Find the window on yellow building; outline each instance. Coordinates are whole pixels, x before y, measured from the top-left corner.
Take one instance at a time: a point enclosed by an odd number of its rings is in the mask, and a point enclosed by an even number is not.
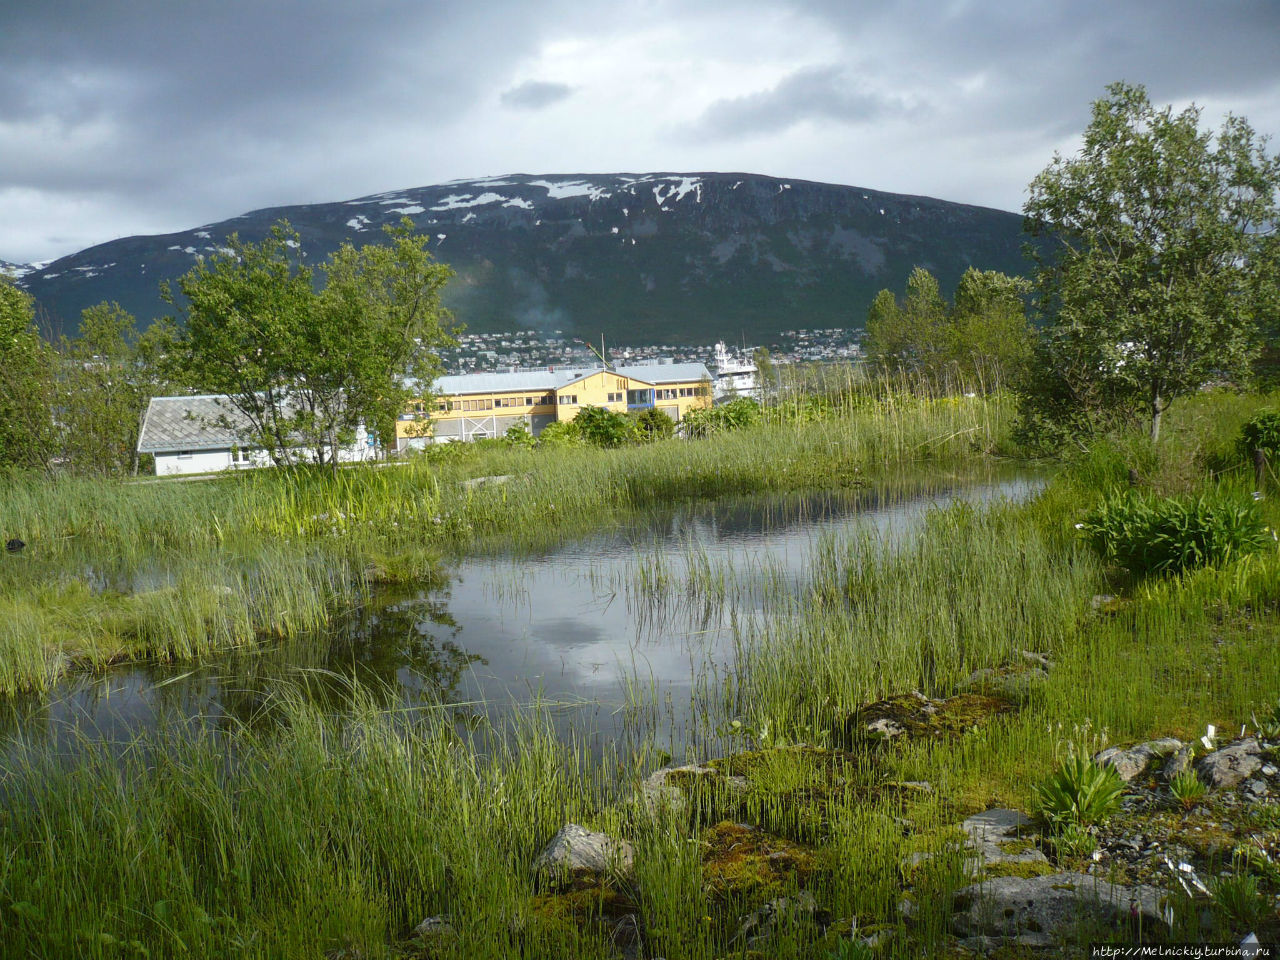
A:
[[[578,401],[577,395],[561,395],[559,398],[559,405],[576,405]]]
[[[618,403],[623,401],[623,394],[620,392],[611,392],[607,394],[607,402],[612,403]]]

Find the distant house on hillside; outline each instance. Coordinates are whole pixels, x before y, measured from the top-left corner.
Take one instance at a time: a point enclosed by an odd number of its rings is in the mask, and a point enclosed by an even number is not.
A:
[[[247,469],[273,465],[266,451],[254,448],[245,441],[255,433],[248,420],[222,394],[152,398],[144,415],[137,451],[154,455],[156,476],[189,474]],[[375,452],[362,428],[357,431],[355,442],[338,450],[338,461],[351,462],[374,458]]]
[[[421,400],[413,403],[397,425],[396,449],[422,448],[429,444],[500,437],[512,427],[523,423],[535,437],[552,422],[573,420],[584,406],[602,407],[620,413],[654,408],[678,423],[690,409],[711,406],[711,375],[705,364],[660,362],[649,364],[441,376],[433,385],[430,410]]]

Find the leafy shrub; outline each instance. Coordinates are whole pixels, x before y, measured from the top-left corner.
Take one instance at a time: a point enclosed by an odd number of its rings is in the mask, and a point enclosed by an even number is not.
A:
[[[527,424],[522,421],[513,425],[506,430],[503,438],[505,443],[510,446],[524,448],[529,448],[535,445],[536,441]]]
[[[1280,699],[1279,699],[1268,714],[1263,714],[1261,718],[1255,713],[1251,716],[1258,737],[1263,740],[1270,741],[1280,740]]]
[[[1257,877],[1241,872],[1229,876],[1210,879],[1208,885],[1213,905],[1227,920],[1243,929],[1252,928],[1266,917],[1269,911],[1269,898],[1261,891]]]
[[[719,432],[737,429],[757,423],[761,417],[760,403],[750,398],[738,398],[722,404],[703,409],[691,410],[686,413],[683,420],[686,436],[693,437],[704,437]]]
[[[585,444],[585,440],[574,421],[556,421],[547,425],[540,433],[538,437],[539,446],[550,447],[559,447]]]
[[[632,415],[632,421],[637,434],[642,440],[653,441],[669,438],[674,434],[675,424],[671,417],[655,408],[651,407],[637,412]]]
[[[1185,809],[1189,810],[1205,797],[1208,791],[1206,786],[1197,776],[1193,770],[1187,769],[1178,774],[1170,781],[1170,791],[1173,798]]]
[[[1099,766],[1086,757],[1072,753],[1052,776],[1033,788],[1036,809],[1041,818],[1050,826],[1060,830],[1069,826],[1081,827],[1100,823],[1118,808],[1125,784],[1113,769]]]
[[[581,437],[589,443],[602,447],[617,447],[636,439],[635,427],[625,414],[615,412],[603,407],[583,406],[573,421]]]
[[[1257,414],[1243,425],[1237,442],[1240,451],[1245,457],[1249,457],[1255,449],[1261,450],[1270,457],[1280,456],[1280,411],[1267,410]]]
[[[1214,497],[1164,498],[1141,495],[1130,491],[1107,499],[1079,527],[1103,559],[1120,564],[1136,574],[1175,573],[1196,567],[1220,563],[1270,544],[1272,538],[1253,503]]]

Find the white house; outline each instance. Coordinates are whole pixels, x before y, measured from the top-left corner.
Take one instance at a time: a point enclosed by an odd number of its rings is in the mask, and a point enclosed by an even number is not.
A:
[[[144,415],[137,450],[154,455],[156,476],[203,473],[271,466],[272,462],[267,452],[247,445],[244,439],[254,432],[247,420],[222,394],[152,398]],[[343,463],[374,459],[376,450],[364,428],[360,427],[352,444],[338,450],[338,460]]]

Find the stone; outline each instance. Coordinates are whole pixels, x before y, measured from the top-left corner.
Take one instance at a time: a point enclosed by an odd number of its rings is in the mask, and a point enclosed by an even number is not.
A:
[[[494,475],[490,476],[482,476],[463,481],[460,484],[463,489],[469,491],[492,485],[503,485],[514,479],[514,475]]]
[[[1142,775],[1155,760],[1165,758],[1175,754],[1184,747],[1183,742],[1174,738],[1162,738],[1127,748],[1113,747],[1104,750],[1094,756],[1093,761],[1100,766],[1110,766],[1126,783]]]
[[[414,928],[414,935],[420,937],[452,933],[453,929],[450,917],[446,914],[426,918]]]
[[[998,670],[987,668],[973,673],[957,686],[961,690],[981,692],[1017,703],[1024,703],[1050,678],[1046,668],[1039,666],[1033,666],[1025,669],[1013,670]]]
[[[1262,766],[1261,748],[1257,739],[1249,738],[1203,756],[1196,764],[1196,770],[1202,780],[1213,789],[1236,787],[1250,777]]]
[[[1275,776],[1278,771],[1276,767],[1270,764],[1266,764],[1261,767],[1261,773],[1265,776],[1270,777]]]
[[[867,724],[866,729],[868,733],[884,738],[892,738],[900,736],[906,732],[904,728],[892,720],[887,718],[880,718]]]
[[[634,855],[631,845],[625,841],[615,839],[604,833],[591,831],[577,824],[570,823],[563,826],[534,862],[534,875],[550,879],[554,883],[565,880],[600,879],[616,873],[627,874],[632,870]]]
[[[776,898],[767,902],[751,914],[741,919],[739,927],[731,943],[744,943],[747,949],[753,950],[765,946],[783,930],[808,927],[813,935],[820,935],[831,922],[831,915],[818,907],[815,899],[809,891],[801,891],[796,896]]]
[[[959,827],[967,836],[967,844],[977,854],[979,868],[999,864],[1048,864],[1048,859],[1042,851],[1021,836],[1025,827],[1031,826],[1031,820],[1020,811],[1009,809],[993,809],[968,817]]]
[[[1189,744],[1183,746],[1172,755],[1161,770],[1161,776],[1167,781],[1171,781],[1176,777],[1192,768],[1194,759],[1194,747]]]
[[[24,541],[19,538],[15,537],[7,540],[4,548],[11,553],[15,553],[19,552],[25,548],[26,544]]]
[[[1052,662],[1047,654],[1026,650],[1021,650],[1020,653],[1022,658],[1026,661],[1036,665],[1047,671],[1051,670],[1053,666]]]
[[[744,791],[749,787],[746,778],[739,776],[726,776],[719,770],[712,766],[693,763],[684,765],[664,767],[654,772],[641,781],[638,794],[639,801],[650,815],[656,816],[665,811],[680,818],[687,817],[689,809],[687,793],[676,781],[693,782],[704,780],[714,782],[734,791]]]
[[[1002,877],[971,885],[957,892],[952,927],[959,937],[989,935],[1010,938],[1031,935],[1051,937],[1069,932],[1071,927],[1084,918],[1112,922],[1134,920],[1154,924],[1162,922],[1161,902],[1165,892],[1150,886],[1124,887],[1082,873],[1066,872],[1030,878]]]
[[[1249,780],[1245,785],[1245,790],[1249,793],[1258,798],[1265,797],[1269,791],[1268,786],[1264,780],[1258,779]]]

